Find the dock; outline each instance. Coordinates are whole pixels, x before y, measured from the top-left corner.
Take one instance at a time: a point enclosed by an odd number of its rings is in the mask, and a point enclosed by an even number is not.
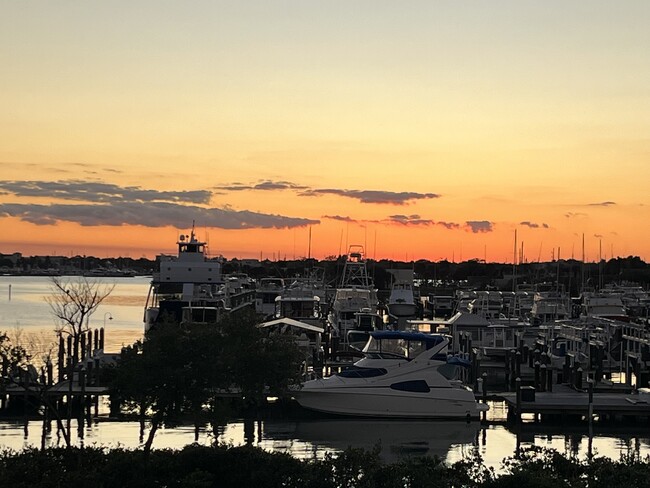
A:
[[[513,418],[520,417],[526,414],[531,414],[540,420],[559,420],[563,417],[569,416],[573,418],[580,417],[586,419],[597,417],[601,421],[614,421],[630,420],[650,422],[650,394],[645,392],[635,393],[597,393],[586,391],[578,391],[566,385],[558,385],[554,392],[536,392],[530,387],[521,387],[519,392],[505,392],[494,396],[505,402]]]

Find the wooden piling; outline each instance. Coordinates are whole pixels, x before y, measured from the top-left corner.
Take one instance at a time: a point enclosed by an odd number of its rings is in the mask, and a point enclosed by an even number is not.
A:
[[[86,342],[85,333],[82,333],[79,339],[80,345],[80,357],[82,361],[86,358]]]
[[[517,423],[521,423],[521,415],[522,411],[521,402],[521,378],[517,377],[515,381],[516,393],[516,419]]]
[[[58,379],[59,382],[63,381],[65,364],[65,343],[63,337],[59,335],[59,344],[57,361]]]
[[[572,383],[571,374],[571,356],[568,354],[566,354],[564,363],[563,368],[563,383],[568,384],[568,383]]]
[[[587,379],[587,386],[589,393],[589,407],[588,411],[589,419],[589,424],[590,426],[594,416],[594,383],[591,379]]]
[[[87,344],[86,349],[89,357],[93,354],[93,334],[92,330],[89,330],[87,336]]]
[[[524,343],[523,346],[522,358],[522,362],[527,363],[528,363],[528,358],[530,353],[530,349],[528,344]]]
[[[583,369],[579,366],[576,371],[575,380],[575,381],[574,385],[576,389],[580,390],[582,389],[583,377]]]

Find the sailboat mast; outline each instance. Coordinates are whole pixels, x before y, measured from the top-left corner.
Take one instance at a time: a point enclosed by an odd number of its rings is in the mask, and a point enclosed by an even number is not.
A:
[[[309,229],[309,233],[308,248],[308,259],[311,259],[311,247],[312,229],[310,225]]]
[[[517,272],[516,268],[517,262],[517,229],[515,229],[514,238],[513,259],[513,287],[512,291],[515,292],[516,290],[516,284],[517,278],[516,274]]]
[[[582,235],[582,256],[581,277],[581,291],[584,292],[585,284],[585,245],[584,232]]]

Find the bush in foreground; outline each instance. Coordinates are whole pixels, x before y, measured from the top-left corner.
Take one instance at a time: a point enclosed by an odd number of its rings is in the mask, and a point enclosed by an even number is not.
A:
[[[565,457],[556,451],[534,447],[504,461],[504,472],[497,476],[483,465],[479,455],[450,465],[432,457],[410,458],[394,463],[381,463],[378,450],[349,449],[337,455],[329,455],[320,460],[301,461],[286,454],[270,453],[254,447],[207,447],[191,445],[181,450],[153,450],[147,458],[141,450],[90,448],[27,450],[20,452],[6,451],[0,454],[0,486],[42,488],[75,486],[99,488],[128,487],[211,488],[271,487],[356,488],[431,487],[438,488],[572,487],[604,488],[613,486],[650,487],[650,460],[628,457],[616,461],[606,458],[596,458],[586,461]]]

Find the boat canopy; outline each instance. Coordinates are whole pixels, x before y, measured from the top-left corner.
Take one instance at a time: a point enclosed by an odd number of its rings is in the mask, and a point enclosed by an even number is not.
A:
[[[366,357],[375,359],[402,358],[410,360],[418,356],[426,351],[434,350],[438,352],[448,344],[448,338],[441,334],[427,334],[418,332],[396,331],[372,331],[363,351]],[[446,359],[446,350],[444,354]]]
[[[399,339],[407,341],[419,341],[426,344],[426,349],[430,349],[432,347],[441,343],[447,339],[444,335],[428,334],[419,332],[399,331],[394,331],[383,330],[379,331],[374,331],[370,332],[370,336],[376,340],[395,339]]]

